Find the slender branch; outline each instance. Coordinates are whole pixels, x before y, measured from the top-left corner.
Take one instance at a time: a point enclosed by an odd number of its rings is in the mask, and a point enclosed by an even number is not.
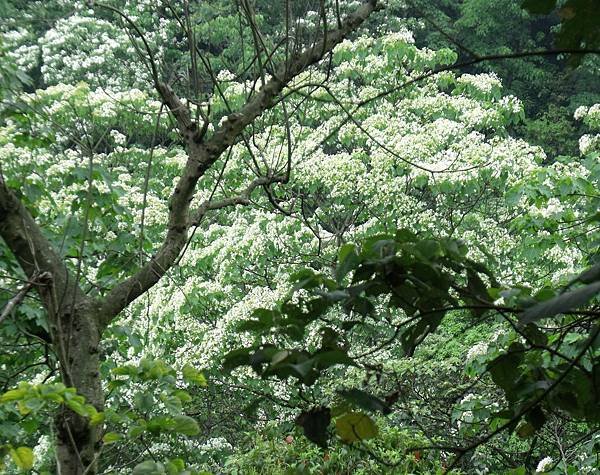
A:
[[[28,282],[19,290],[15,296],[8,301],[4,307],[0,316],[0,325],[4,319],[5,319],[12,313],[13,309],[17,307],[24,299],[33,286],[35,282],[33,280]]]
[[[236,196],[225,198],[215,201],[209,199],[201,204],[196,211],[192,212],[192,225],[196,226],[208,211],[216,210],[238,205],[248,205],[250,202],[250,196],[255,189],[261,186],[265,186],[276,182],[283,181],[286,177],[275,176],[277,177],[260,177],[254,180],[241,192]]]
[[[405,88],[441,73],[463,69],[481,63],[494,61],[543,56],[556,56],[569,54],[576,55],[582,55],[591,54],[600,55],[600,49],[552,49],[550,50],[541,50],[479,56],[473,59],[467,61],[439,67],[417,76],[398,85],[367,98],[357,103],[354,108],[320,143],[324,143],[337,134],[340,129],[349,122],[357,111],[361,108],[370,103],[388,96]]]

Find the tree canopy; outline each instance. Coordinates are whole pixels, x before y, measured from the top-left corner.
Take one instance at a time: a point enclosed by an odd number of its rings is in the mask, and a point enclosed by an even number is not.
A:
[[[271,1],[259,0],[172,1],[123,0],[102,2],[6,0],[0,10],[0,472],[48,474],[305,474],[448,473],[463,474],[594,473],[600,469],[600,9],[594,0],[459,0]]]

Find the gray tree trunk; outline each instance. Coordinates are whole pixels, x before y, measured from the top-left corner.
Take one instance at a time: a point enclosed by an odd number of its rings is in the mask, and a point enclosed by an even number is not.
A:
[[[54,347],[61,361],[61,376],[66,385],[77,388],[77,393],[85,397],[86,403],[91,404],[99,411],[103,411],[104,397],[101,385],[100,372],[99,346],[101,331],[98,327],[98,316],[92,307],[92,302],[85,301],[73,306],[73,313],[67,311],[60,316],[61,334],[56,335]],[[98,471],[98,461],[102,446],[101,435],[101,426],[91,426],[88,418],[79,415],[64,406],[55,415],[56,457],[59,475],[95,475]]]

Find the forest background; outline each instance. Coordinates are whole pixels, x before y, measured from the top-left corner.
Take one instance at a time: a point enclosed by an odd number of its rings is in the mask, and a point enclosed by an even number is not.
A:
[[[6,1],[0,4],[0,237],[0,469],[10,473],[240,473],[595,473],[600,467],[599,207],[600,155],[600,5],[594,0],[293,1],[142,2]]]

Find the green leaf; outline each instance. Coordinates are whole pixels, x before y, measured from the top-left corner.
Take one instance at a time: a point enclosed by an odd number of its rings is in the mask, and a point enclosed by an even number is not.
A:
[[[526,414],[526,420],[532,425],[535,430],[538,430],[542,428],[546,421],[546,417],[543,411],[540,406],[536,406]]]
[[[167,470],[167,473],[169,473],[169,475],[174,474],[178,474],[183,471],[184,471],[185,467],[185,463],[183,459],[178,458],[169,460],[166,466]]]
[[[254,346],[249,348],[242,348],[233,350],[225,355],[222,362],[223,368],[225,372],[230,372],[235,368],[244,365],[250,365],[250,354],[255,350]]]
[[[115,432],[108,432],[103,436],[103,440],[102,438],[104,444],[109,444],[114,443],[120,440],[122,440],[123,436],[122,435]]]
[[[403,228],[396,230],[395,237],[395,239],[399,242],[414,242],[417,240],[417,236],[411,231],[407,229]]]
[[[331,350],[329,351],[321,352],[314,355],[313,359],[319,368],[323,369],[339,364],[349,366],[356,366],[355,361],[345,352],[341,350]]]
[[[525,467],[517,467],[519,468],[510,469],[507,473],[506,475],[526,475],[527,472]]]
[[[173,395],[162,394],[160,397],[161,401],[164,403],[165,407],[169,413],[174,414],[180,414],[182,411],[182,404],[181,400],[177,397]]]
[[[1,396],[0,397],[0,403],[4,403],[14,401],[21,399],[27,394],[28,390],[24,388],[21,388],[17,389],[9,390]]]
[[[128,431],[128,437],[133,439],[137,437],[146,431],[146,426],[144,425],[135,425],[131,427],[130,427]]]
[[[157,462],[149,461],[145,461],[135,466],[132,473],[134,475],[162,475],[166,473],[165,469],[163,464]]]
[[[421,240],[416,245],[417,250],[428,260],[435,260],[435,258],[441,257],[443,254],[442,249],[438,241],[432,240]]]
[[[301,413],[296,419],[296,424],[303,427],[304,435],[313,442],[322,447],[326,447],[328,438],[327,429],[331,420],[331,412],[329,408],[325,407],[318,407]]]
[[[600,293],[600,282],[596,282],[562,294],[556,297],[531,307],[522,313],[519,319],[522,324],[526,324],[544,318],[552,317],[552,316],[579,308],[595,296]]]
[[[376,437],[378,433],[377,427],[370,417],[363,413],[359,412],[350,412],[336,419],[336,430],[339,437],[346,443],[364,440]]]
[[[182,369],[183,379],[187,382],[195,384],[204,387],[208,384],[202,372],[196,369],[187,363]]]
[[[74,398],[65,402],[65,403],[71,410],[79,415],[84,416],[88,415],[87,414],[86,408],[83,401],[84,401],[83,397],[79,398]]]
[[[340,248],[337,267],[336,265],[335,276],[337,282],[341,282],[344,278],[351,270],[355,268],[360,261],[358,254],[357,254],[355,245],[351,244],[345,244]]]
[[[103,412],[97,412],[91,416],[90,419],[90,423],[92,426],[96,426],[104,422],[105,418],[105,416]]]
[[[115,368],[112,370],[113,374],[118,375],[124,375],[133,376],[137,375],[138,371],[139,370],[135,367],[131,365],[123,365],[125,366],[120,366]]]
[[[516,432],[519,437],[523,439],[526,439],[532,437],[535,433],[536,429],[533,425],[527,422],[523,422],[517,427]]]
[[[482,300],[487,301],[488,295],[487,287],[480,277],[476,272],[471,269],[467,269],[467,274],[468,278],[467,289],[471,292],[472,296],[476,297]]]
[[[184,415],[178,415],[173,417],[175,424],[173,430],[184,435],[191,436],[197,435],[201,431],[196,421],[192,418],[188,416]]]
[[[174,396],[178,398],[182,403],[188,403],[192,401],[192,397],[191,396],[188,392],[181,390],[177,390],[174,392]]]
[[[515,400],[515,392],[520,374],[517,370],[523,358],[523,354],[524,346],[519,343],[513,343],[509,348],[509,352],[500,356],[488,363],[488,370],[495,384],[502,388],[505,391],[507,400],[511,402]]]
[[[339,390],[336,392],[349,402],[369,411],[378,411],[386,415],[392,411],[385,402],[378,398],[364,391],[355,388],[348,390]]]
[[[14,463],[20,468],[24,470],[32,470],[34,462],[34,457],[33,450],[28,447],[19,447],[17,448],[10,448],[9,453]]]

